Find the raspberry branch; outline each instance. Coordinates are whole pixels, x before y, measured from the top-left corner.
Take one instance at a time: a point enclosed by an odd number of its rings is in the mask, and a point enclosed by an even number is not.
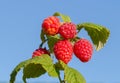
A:
[[[60,83],[86,83],[86,81],[82,74],[75,69],[71,67],[68,66],[69,63],[74,55],[81,61],[79,62],[89,62],[92,58],[94,48],[93,45],[96,47],[96,50],[100,50],[104,45],[107,41],[110,34],[110,31],[105,27],[92,23],[88,23],[76,24],[72,22],[71,21],[70,17],[66,15],[64,15],[58,12],[57,12],[52,15],[54,16],[50,16],[44,19],[42,24],[41,25],[41,31],[40,38],[42,42],[41,43],[37,49],[32,53],[32,58],[31,58],[20,63],[15,67],[10,76],[10,83],[14,83],[17,74],[22,68],[23,70],[23,79],[24,83],[27,83],[26,79],[32,78],[36,78],[47,73],[50,77],[54,77],[58,78]],[[88,39],[84,38],[82,38],[78,35],[80,32],[83,27],[86,31],[87,31],[89,36],[90,36],[92,43]],[[64,79],[62,80],[60,76],[60,71],[64,71]],[[55,56],[57,62],[55,63],[54,59],[51,56],[51,54]],[[46,44],[48,45],[43,48],[43,46],[44,44]],[[61,19],[59,18],[57,17],[61,17]]]

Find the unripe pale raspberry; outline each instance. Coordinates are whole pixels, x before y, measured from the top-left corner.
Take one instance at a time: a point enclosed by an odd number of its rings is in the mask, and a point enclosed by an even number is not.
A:
[[[46,49],[42,48],[38,48],[40,49],[37,49],[33,52],[32,57],[33,58],[36,56],[41,56],[43,54],[48,54],[49,56],[49,53]]]
[[[57,34],[59,29],[60,23],[59,19],[58,18],[54,16],[51,16],[45,19],[44,20],[42,24],[43,31],[47,34],[49,35],[53,35]]]
[[[61,36],[66,39],[70,39],[75,37],[77,33],[76,29],[76,25],[74,23],[70,22],[65,22],[67,23],[64,23],[60,26],[59,31],[58,31]]]
[[[54,53],[56,57],[58,60],[62,60],[63,62],[67,64],[72,58],[73,50],[72,44],[67,40],[61,40],[59,41],[55,44],[53,49],[54,51]]]
[[[91,42],[86,39],[81,39],[77,41],[74,45],[73,50],[76,57],[83,62],[88,62],[91,58],[93,52],[93,48],[91,43],[89,43]]]

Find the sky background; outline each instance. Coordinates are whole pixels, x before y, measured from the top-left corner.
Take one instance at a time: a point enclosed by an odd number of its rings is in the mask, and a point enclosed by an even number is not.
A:
[[[0,81],[4,81],[8,82],[10,77],[10,74],[15,66],[22,61],[31,58],[32,52],[38,47],[41,42],[39,37],[41,28],[41,24],[44,18],[45,18],[52,15],[53,13],[57,11],[70,16],[72,21],[77,24],[80,23],[87,22],[91,22],[102,25],[106,26],[110,31],[111,33],[107,43],[106,43],[105,47],[98,52],[94,51],[94,53],[92,59],[87,63],[83,63],[79,61],[76,57],[73,57],[72,61],[68,65],[78,70],[85,78],[87,82],[88,83],[120,83],[120,37],[119,39],[120,31],[120,0],[0,0]],[[45,81],[49,83],[49,81],[53,83],[59,83],[57,78],[52,78],[50,77],[46,74],[39,78],[33,79],[28,79],[29,83],[38,81],[43,82]],[[16,81],[22,81],[22,71],[19,72],[17,76]],[[89,38],[84,30],[82,30],[81,34],[78,36]]]

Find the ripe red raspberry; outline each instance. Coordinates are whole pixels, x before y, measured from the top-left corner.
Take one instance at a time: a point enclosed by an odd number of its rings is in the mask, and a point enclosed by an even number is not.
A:
[[[54,16],[51,16],[45,19],[44,20],[42,24],[43,31],[47,34],[49,35],[53,35],[57,34],[59,29],[60,23],[59,19],[58,18]]]
[[[63,23],[60,27],[58,32],[63,38],[67,39],[74,38],[77,33],[76,29],[76,25],[74,23],[70,22],[65,22],[67,23]]]
[[[36,56],[41,56],[43,54],[49,54],[49,53],[46,49],[40,48],[38,49],[37,49],[33,52],[32,57],[33,58]]]
[[[67,40],[61,40],[59,41],[55,44],[53,49],[54,51],[54,53],[56,57],[58,60],[62,60],[63,62],[67,64],[72,58],[73,50],[72,44]]]
[[[93,48],[91,43],[86,39],[81,39],[77,41],[74,45],[73,49],[74,53],[78,59],[79,58],[82,62],[88,62],[91,58],[93,52]]]

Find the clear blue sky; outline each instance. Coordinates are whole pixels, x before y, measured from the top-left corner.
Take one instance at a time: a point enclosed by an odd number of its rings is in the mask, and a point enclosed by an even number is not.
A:
[[[120,1],[118,0],[0,0],[0,81],[7,81],[9,80],[9,76],[15,66],[20,62],[30,58],[32,53],[38,46],[41,41],[40,42],[39,36],[41,28],[41,24],[44,18],[51,15],[55,12],[57,11],[70,16],[73,22],[77,24],[79,23],[86,22],[91,22],[103,25],[109,28],[111,32],[111,34],[107,43],[103,49],[102,49],[98,52],[94,51],[93,57],[92,58],[90,62],[86,63],[81,63],[75,56],[69,64],[69,66],[73,67],[83,74],[87,82],[88,83],[120,83],[120,40],[119,36],[120,32]],[[46,74],[46,75],[36,79],[30,79],[27,81],[44,81],[47,77],[47,82],[51,81],[52,82],[58,82],[58,81],[55,77],[54,79],[50,77]],[[17,81],[21,81],[22,77],[22,73],[20,72],[17,76]],[[84,32],[81,35],[87,38],[86,32],[82,31]]]

